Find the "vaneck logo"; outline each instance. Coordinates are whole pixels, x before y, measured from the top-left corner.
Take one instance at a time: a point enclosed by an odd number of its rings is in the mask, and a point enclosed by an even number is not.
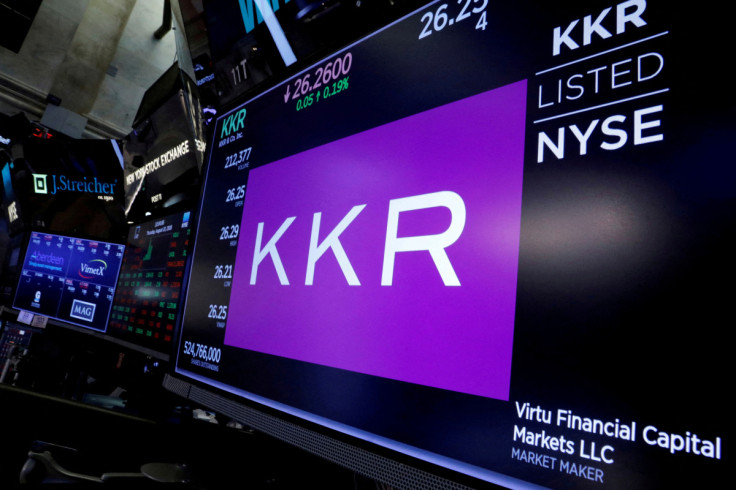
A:
[[[117,178],[113,183],[99,181],[96,176],[89,180],[85,177],[81,180],[73,180],[63,175],[32,174],[34,190],[36,194],[50,194],[54,195],[61,191],[86,193],[108,195],[114,195]]]
[[[79,276],[85,279],[92,279],[96,277],[100,277],[104,276],[107,266],[106,262],[100,259],[94,259],[88,263],[84,263],[84,262],[80,264]]]

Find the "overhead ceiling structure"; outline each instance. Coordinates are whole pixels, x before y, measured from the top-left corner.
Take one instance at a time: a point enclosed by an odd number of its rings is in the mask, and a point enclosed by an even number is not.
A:
[[[145,94],[174,64],[192,80],[197,80],[193,59],[219,81],[212,90],[215,106],[228,103],[273,76],[285,76],[291,63],[282,62],[268,28],[259,16],[251,20],[255,28],[239,15],[217,15],[233,10],[240,12],[238,1],[171,0],[0,0],[0,114],[12,116],[22,112],[31,120],[72,137],[97,138],[122,138],[131,133]],[[351,2],[307,0],[281,0],[272,4],[280,6],[281,22],[289,35],[298,60],[305,60],[321,49],[349,41],[409,11],[427,0],[380,0]],[[230,82],[233,67],[247,62],[256,73],[263,64],[261,76],[251,73],[247,81],[234,88]],[[221,49],[215,54],[211,36],[213,32]],[[205,3],[212,12],[205,13]]]
[[[50,121],[50,126],[71,136],[90,138],[120,138],[129,133],[144,92],[177,61],[177,53],[187,49],[182,28],[178,34],[176,27],[181,20],[177,2],[172,2],[174,29],[162,29],[164,6],[170,2],[145,0],[63,0],[43,1],[32,20],[16,0],[0,0],[0,8],[31,24],[16,53],[13,46],[0,45],[0,112],[10,116],[23,111],[31,120]]]

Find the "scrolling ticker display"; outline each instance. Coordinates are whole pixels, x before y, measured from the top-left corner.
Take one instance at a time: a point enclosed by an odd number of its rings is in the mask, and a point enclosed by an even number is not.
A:
[[[20,309],[104,333],[115,291],[115,287],[125,246],[118,244],[37,232],[31,232],[13,306]]]
[[[185,212],[131,226],[111,314],[107,334],[131,342],[135,345],[168,354],[174,338],[179,310],[181,291],[190,239],[190,212]]]
[[[329,56],[248,101],[223,113],[217,120],[207,165],[176,366],[178,374],[341,432],[486,481],[591,488],[645,488],[719,481],[725,477],[731,437],[722,377],[726,372],[725,318],[730,318],[730,295],[719,279],[735,273],[729,234],[736,224],[736,195],[730,145],[734,134],[734,95],[718,72],[725,31],[697,7],[684,12],[665,2],[496,2],[462,0],[434,3]]]

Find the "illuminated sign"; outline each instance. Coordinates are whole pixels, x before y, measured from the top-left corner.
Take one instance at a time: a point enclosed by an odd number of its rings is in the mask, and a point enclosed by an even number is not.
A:
[[[49,139],[53,137],[54,135],[47,130],[43,130],[37,127],[33,128],[32,136],[37,138],[44,139]]]
[[[730,161],[735,111],[717,46],[729,45],[729,20],[706,9],[673,10],[664,2],[629,0],[542,2],[467,1],[431,3],[286,78],[275,76],[247,102],[237,104],[240,87],[255,85],[255,70],[223,42],[214,53],[218,74],[232,74],[226,108],[213,123],[188,281],[175,370],[180,376],[227,392],[227,406],[233,413],[255,402],[310,430],[317,424],[356,439],[358,452],[374,445],[403,454],[375,472],[378,479],[413,460],[460,473],[468,487],[484,488],[474,477],[505,487],[655,488],[716,486],[729,478],[730,408],[721,373],[729,372],[728,319],[730,291],[722,285],[732,250],[729,234],[736,222]],[[242,22],[235,1],[213,13]],[[351,459],[338,433],[332,449]],[[254,75],[238,86],[243,65]],[[261,426],[274,434],[283,428]],[[182,390],[177,378],[170,389]]]
[[[47,185],[47,174],[33,174],[33,178],[34,192],[37,194],[48,194]]]
[[[200,86],[210,81],[214,80],[215,77],[214,74],[210,74],[199,80],[197,80],[197,86]]]
[[[89,181],[86,176],[81,180],[74,180],[62,175],[33,174],[33,180],[34,192],[37,194],[50,194],[54,195],[58,192],[73,192],[110,195],[115,193],[115,186],[117,179],[112,183],[101,182],[95,177]],[[49,185],[49,176],[51,179],[51,185]]]
[[[189,153],[190,149],[188,140],[186,140],[158,156],[126,177],[126,181],[127,185],[131,185],[136,181],[141,180],[147,175],[152,173],[179,158]]]

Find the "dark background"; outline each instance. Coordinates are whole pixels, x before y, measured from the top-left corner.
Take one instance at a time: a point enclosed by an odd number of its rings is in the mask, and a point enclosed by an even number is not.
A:
[[[648,24],[602,40],[595,34],[589,47],[582,45],[582,18],[612,6],[605,2],[568,2],[564,6],[533,2],[489,5],[487,30],[476,32],[470,19],[419,40],[422,13],[348,50],[354,55],[348,91],[301,111],[283,101],[285,84],[247,103],[245,140],[218,148],[221,119],[215,129],[195,253],[183,338],[219,346],[222,331],[207,331],[207,304],[228,304],[228,292],[215,291],[207,280],[214,263],[235,255],[235,248],[218,240],[220,227],[240,222],[240,209],[221,204],[227,188],[246,183],[245,171],[224,168],[225,157],[252,144],[251,166],[255,167],[341,137],[521,79],[529,79],[521,241],[510,402],[482,399],[223,347],[223,361],[217,380],[325,417],[484,467],[550,486],[601,485],[509,459],[512,446],[546,453],[539,448],[512,443],[514,424],[525,425],[529,430],[560,434],[576,441],[576,454],[565,459],[590,464],[578,456],[579,438],[616,447],[614,465],[601,464],[607,486],[647,487],[713,481],[725,477],[725,462],[648,446],[641,439],[641,430],[649,423],[671,433],[695,432],[703,439],[723,438],[727,459],[729,435],[724,377],[728,370],[724,319],[728,319],[728,291],[719,278],[731,276],[735,265],[728,250],[734,223],[734,171],[728,164],[734,97],[720,73],[726,32],[706,9],[684,13],[664,4],[649,2],[643,15]],[[538,107],[537,87],[577,73],[610,64],[653,51],[664,56],[664,68],[654,80],[612,90],[609,78],[600,78],[600,94],[588,83],[585,96],[560,106],[559,113],[611,102],[667,87],[664,93],[543,123],[534,122],[556,112]],[[637,423],[637,441],[632,443],[518,420],[514,402],[537,404],[549,410],[566,409],[591,418]],[[620,149],[610,152],[599,145],[615,139],[594,133],[583,156],[568,126],[577,125],[583,132],[593,120],[624,114],[629,141]],[[634,146],[632,130],[634,111],[661,104],[664,109],[644,119],[661,119],[661,126],[644,134],[663,133],[664,141]],[[553,138],[564,125],[568,144],[565,158],[559,161],[548,150],[543,163],[537,163],[538,133],[544,131]],[[665,31],[669,33],[647,44],[626,48],[547,75],[534,73]],[[579,49],[552,56],[552,32],[579,18],[573,37],[581,44]],[[615,5],[601,24],[615,34]],[[211,377],[211,373],[189,366],[184,357],[178,365]]]

